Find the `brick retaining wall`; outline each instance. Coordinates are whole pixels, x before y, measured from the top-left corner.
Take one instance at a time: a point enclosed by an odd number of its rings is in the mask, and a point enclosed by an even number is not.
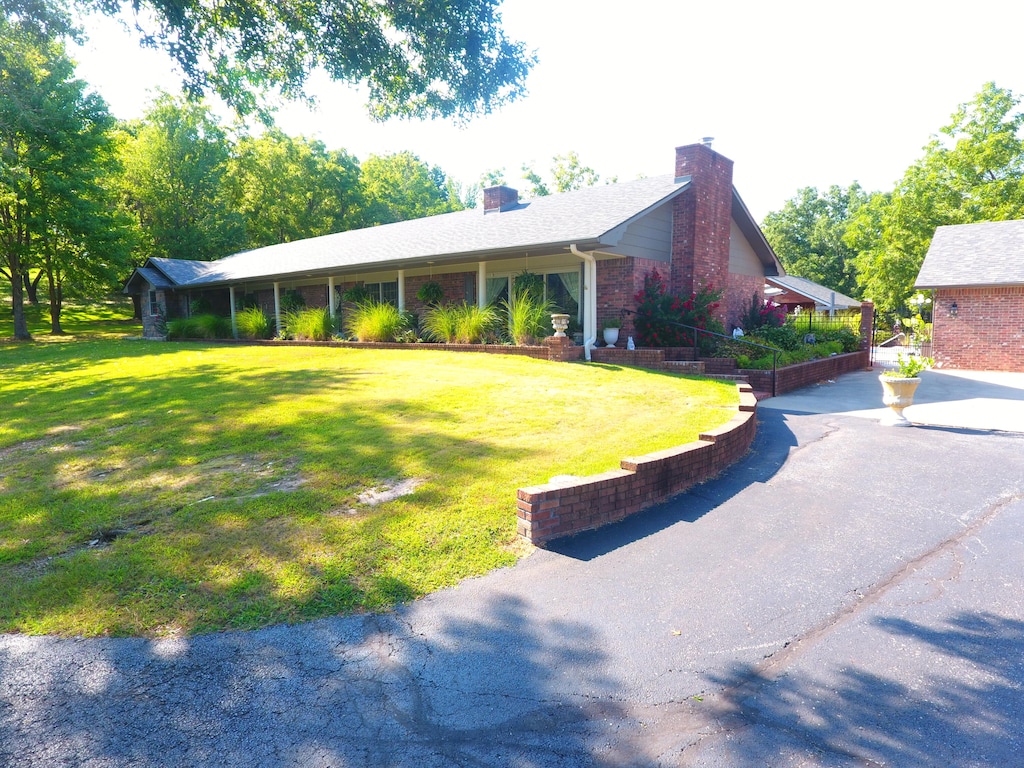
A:
[[[775,394],[780,395],[828,379],[833,379],[842,374],[868,368],[870,364],[870,353],[866,350],[838,355],[779,368],[777,372],[778,379]],[[772,392],[771,371],[748,369],[739,369],[738,374],[746,378],[755,390],[765,392]]]
[[[637,457],[622,459],[619,469],[588,477],[568,479],[519,489],[517,495],[517,533],[536,545],[615,522],[664,501],[717,474],[746,454],[756,432],[756,401],[749,385],[739,384],[740,400],[737,414],[729,422],[700,436],[698,441]]]

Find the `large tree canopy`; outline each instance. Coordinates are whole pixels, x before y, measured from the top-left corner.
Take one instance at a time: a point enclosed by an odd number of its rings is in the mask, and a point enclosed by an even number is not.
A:
[[[259,94],[271,88],[288,98],[304,97],[307,77],[321,67],[335,80],[367,85],[371,115],[381,119],[393,116],[465,118],[473,114],[487,112],[524,94],[526,77],[536,58],[520,42],[509,40],[502,29],[498,0],[448,0],[439,3],[422,0],[311,0],[220,0],[214,3],[195,0],[80,0],[80,5],[114,15],[131,8],[143,45],[165,49],[181,69],[187,90],[194,96],[215,92],[244,115],[260,108]],[[63,4],[58,0],[12,0],[22,5]]]
[[[74,67],[59,43],[40,37],[37,28],[0,18],[0,175],[0,274],[11,282],[15,337],[29,338],[23,310],[22,284],[30,269],[42,271],[49,279],[52,332],[60,333],[59,313],[65,287],[84,287],[110,279],[124,258],[120,229],[106,184],[112,169],[113,154],[109,135],[113,122],[102,99],[86,91],[85,84],[74,77]]]
[[[1021,136],[1024,114],[1016,109],[1020,101],[1012,92],[989,82],[970,102],[960,105],[947,126],[925,146],[923,157],[911,166],[891,193],[874,195],[852,220],[845,241],[857,251],[858,280],[865,291],[883,311],[897,312],[909,297],[936,226],[1024,218],[1024,140]]]
[[[769,213],[762,223],[763,231],[788,273],[806,278],[853,297],[857,293],[856,252],[845,243],[844,239],[850,220],[867,201],[868,196],[855,181],[847,189],[834,185],[823,193],[812,187],[803,188],[778,211]]]
[[[122,201],[137,223],[139,235],[137,261],[153,256],[183,259],[216,259],[242,249],[245,243],[243,217],[233,209],[226,182],[232,145],[216,117],[204,104],[163,94],[154,101],[142,121],[128,126],[122,145],[123,174],[121,180]]]

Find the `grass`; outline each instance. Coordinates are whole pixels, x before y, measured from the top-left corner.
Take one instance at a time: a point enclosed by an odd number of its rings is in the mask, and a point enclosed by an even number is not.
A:
[[[100,301],[86,304],[66,299],[61,314],[61,325],[68,337],[119,338],[125,335],[140,335],[142,331],[141,322],[132,319],[133,312],[131,298],[118,295]],[[62,337],[50,337],[51,324],[48,306],[45,302],[45,289],[40,285],[40,305],[33,306],[25,302],[25,312],[29,332],[40,341],[54,339],[67,340]],[[10,284],[0,276],[0,341],[13,338],[14,333],[13,320],[10,305]]]
[[[203,343],[164,343],[100,338],[70,343],[0,344],[0,531],[0,631],[94,635],[164,635],[262,626],[354,611],[382,609],[514,561],[524,549],[515,542],[515,489],[560,474],[588,475],[617,466],[620,458],[694,440],[698,432],[731,418],[737,395],[732,385],[635,370],[446,352],[220,346]],[[402,481],[419,482],[413,493],[372,507],[359,495]]]

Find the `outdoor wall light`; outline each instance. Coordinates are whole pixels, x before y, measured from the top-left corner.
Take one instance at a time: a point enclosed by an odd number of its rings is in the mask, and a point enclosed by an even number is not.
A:
[[[956,301],[953,301],[949,309],[949,317],[953,318],[957,317],[958,313],[958,306]]]

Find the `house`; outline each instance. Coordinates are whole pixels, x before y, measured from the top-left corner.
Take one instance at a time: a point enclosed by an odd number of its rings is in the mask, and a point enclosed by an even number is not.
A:
[[[1024,371],[1024,219],[937,227],[915,283],[916,288],[933,290],[932,356],[944,367],[978,370]]]
[[[771,294],[770,298],[774,303],[784,306],[787,313],[792,313],[798,308],[802,311],[820,312],[861,310],[861,302],[808,279],[791,275],[765,276]]]
[[[186,316],[194,301],[201,300],[213,311],[232,316],[243,300],[261,305],[271,317],[280,317],[282,294],[296,290],[309,306],[326,306],[335,314],[346,289],[362,284],[374,297],[414,312],[424,309],[416,299],[417,291],[428,280],[442,285],[446,301],[464,301],[484,306],[507,296],[513,276],[526,270],[543,276],[546,295],[578,321],[588,348],[595,343],[601,322],[635,306],[634,296],[653,267],[666,275],[671,290],[686,294],[708,284],[725,289],[720,318],[731,328],[755,292],[762,296],[765,277],[783,274],[782,266],[732,185],[732,161],[714,151],[708,141],[677,148],[673,174],[520,201],[517,191],[504,185],[485,189],[483,209],[474,209],[263,247],[210,262],[151,258],[128,279],[124,292],[141,295],[145,336],[160,337],[160,319]],[[633,332],[627,315],[622,333]]]

